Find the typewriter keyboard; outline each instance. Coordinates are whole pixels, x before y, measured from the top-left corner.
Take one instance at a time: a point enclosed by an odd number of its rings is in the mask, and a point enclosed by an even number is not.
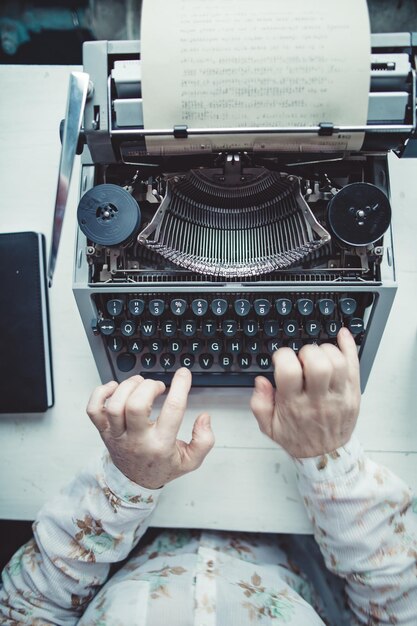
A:
[[[279,347],[287,346],[298,352],[305,343],[336,342],[337,333],[342,325],[349,327],[359,346],[365,334],[365,311],[372,303],[373,295],[368,293],[280,293],[252,294],[215,293],[185,294],[101,294],[93,296],[97,310],[97,319],[94,323],[94,332],[103,337],[116,379],[120,380],[137,373],[169,383],[176,369],[184,365],[193,372],[193,384],[203,386],[252,386],[255,376],[262,374],[273,380],[272,355]]]

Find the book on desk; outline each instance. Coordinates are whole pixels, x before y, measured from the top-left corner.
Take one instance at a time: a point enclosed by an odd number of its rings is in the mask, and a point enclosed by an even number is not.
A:
[[[2,345],[2,357],[0,361],[0,379],[1,383],[0,406],[0,413],[36,413],[46,411],[54,402],[48,298],[45,267],[45,238],[43,234],[34,232],[0,233],[0,276],[2,287],[0,318]]]

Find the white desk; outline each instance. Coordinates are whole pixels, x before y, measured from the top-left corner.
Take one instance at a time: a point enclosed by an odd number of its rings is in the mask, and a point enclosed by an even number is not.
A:
[[[0,518],[33,519],[42,503],[59,490],[90,457],[101,449],[101,440],[85,414],[85,408],[90,392],[100,382],[72,294],[72,272],[79,171],[78,162],[73,175],[71,195],[63,230],[54,284],[50,296],[56,402],[54,407],[43,415],[0,415]],[[153,520],[153,525],[218,528],[279,532],[309,532],[310,528],[295,487],[293,467],[286,454],[261,434],[248,406],[250,390],[192,390],[182,436],[189,437],[193,419],[203,408],[211,412],[217,445],[198,472],[180,479],[166,488]],[[417,490],[417,415],[416,411],[417,327],[417,161],[399,161],[393,156],[391,178],[399,288],[396,299],[364,397],[357,432],[372,457],[390,467]],[[49,247],[60,147],[58,132],[59,122],[64,115],[69,67],[1,66],[0,71],[0,231],[36,230],[45,233]]]

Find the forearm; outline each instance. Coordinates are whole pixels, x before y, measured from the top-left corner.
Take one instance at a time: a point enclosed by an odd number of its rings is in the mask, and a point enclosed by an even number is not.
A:
[[[353,438],[346,446],[329,455],[296,461],[299,488],[314,528],[315,537],[321,549],[329,569],[346,579],[350,604],[360,623],[409,625],[417,623],[417,587],[416,568],[417,546],[417,515],[413,512],[411,492],[402,481],[388,470],[365,457],[358,442]]]
[[[34,524],[34,538],[17,552],[6,567],[2,576],[3,586],[0,590],[0,624],[75,624],[91,599],[107,578],[110,564],[124,559],[145,531],[159,492],[143,489],[123,476],[106,456],[92,467],[91,471],[85,471],[75,478],[59,497],[44,506]]]

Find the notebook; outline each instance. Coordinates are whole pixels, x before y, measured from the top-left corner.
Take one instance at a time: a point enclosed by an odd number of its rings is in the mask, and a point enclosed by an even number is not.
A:
[[[46,281],[45,248],[45,238],[43,234],[34,232],[0,234],[0,329],[1,345],[0,368],[0,413],[21,413],[44,412],[54,403],[48,300],[48,293]]]

